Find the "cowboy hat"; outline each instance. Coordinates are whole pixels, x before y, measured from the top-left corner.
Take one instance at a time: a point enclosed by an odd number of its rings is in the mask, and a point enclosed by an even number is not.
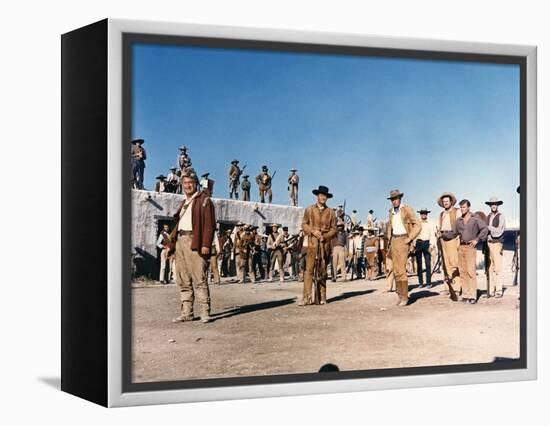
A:
[[[209,176],[210,172],[207,172],[203,174],[202,173],[201,177],[206,177],[207,178]]]
[[[318,189],[311,190],[314,195],[323,194],[327,196],[327,198],[332,198],[333,194],[330,193],[328,187],[321,185],[319,185]]]
[[[422,208],[421,210],[417,211],[418,213],[423,214],[421,213],[425,213],[427,214],[431,212],[431,211],[426,208]]]
[[[242,176],[242,177],[246,179],[247,178],[250,176],[246,174]]]
[[[231,164],[235,164],[239,163],[239,160],[235,159],[231,161]]]
[[[404,193],[403,193],[397,189],[393,189],[395,190],[390,191],[390,195],[388,198],[388,200],[391,200],[395,198],[400,198],[404,196]]]
[[[144,139],[133,139],[131,142],[131,144],[138,144],[136,143],[144,144],[145,140],[144,142]]]
[[[490,206],[491,205],[495,204],[496,205],[502,205],[503,203],[503,201],[498,199],[498,197],[492,197],[488,200],[490,201],[486,201],[485,204]]]
[[[179,147],[179,150],[183,151],[187,150],[187,147],[184,145],[183,145]]]
[[[453,193],[449,192],[445,192],[441,194],[437,200],[437,202],[440,207],[444,207],[442,199],[446,197],[449,197],[451,201],[451,205],[453,206],[455,205],[457,201],[456,197]]]
[[[162,175],[158,175],[156,178],[156,179],[161,180],[167,179],[166,178],[166,176],[165,176],[161,174]]]
[[[372,210],[369,210],[370,215],[371,214],[375,212],[371,209]]]
[[[290,172],[295,172],[298,170],[296,168],[292,168],[291,167]]]
[[[265,165],[262,165],[262,170],[266,170],[267,172],[268,168],[266,165]]]

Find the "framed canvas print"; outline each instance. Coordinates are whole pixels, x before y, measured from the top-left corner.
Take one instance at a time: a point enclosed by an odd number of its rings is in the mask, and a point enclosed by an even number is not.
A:
[[[536,379],[536,47],[106,19],[62,35],[62,390],[106,406],[116,406]]]

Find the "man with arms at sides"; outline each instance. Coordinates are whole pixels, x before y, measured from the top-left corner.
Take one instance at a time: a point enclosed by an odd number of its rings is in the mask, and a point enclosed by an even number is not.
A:
[[[205,323],[210,321],[210,297],[207,276],[212,243],[216,226],[215,212],[213,202],[206,193],[197,191],[197,179],[196,174],[192,168],[188,168],[182,175],[182,187],[185,198],[174,217],[177,222],[171,235],[171,240],[175,245],[176,280],[180,288],[181,310],[181,315],[172,321],[181,322],[193,320],[193,304],[196,295],[199,304],[201,321]]]
[[[435,251],[436,239],[436,232],[433,223],[429,220],[428,215],[430,212],[426,207],[417,212],[420,214],[421,231],[414,244],[417,266],[417,271],[419,283],[419,288],[422,288],[424,284],[423,275],[422,258],[424,258],[426,277],[426,288],[432,288],[431,279],[431,254],[434,249]]]
[[[458,255],[459,239],[453,232],[453,228],[460,213],[458,208],[454,207],[457,200],[454,194],[449,192],[445,192],[438,198],[437,203],[444,209],[440,214],[438,230],[436,234],[440,244],[442,264],[444,272],[445,281],[448,286],[448,290],[451,300],[458,301],[458,295],[461,290],[461,282],[458,265]],[[447,294],[446,290],[441,294]]]
[[[504,232],[506,224],[506,220],[503,214],[499,211],[499,207],[504,202],[496,197],[492,197],[485,203],[489,206],[491,210],[487,218],[488,230],[487,244],[489,257],[489,275],[487,293],[487,297],[492,297],[501,298],[503,294],[503,290],[501,276],[502,272],[503,252]]]
[[[459,237],[458,259],[459,269],[462,285],[462,301],[472,304],[477,303],[476,256],[477,251],[476,247],[479,242],[485,240],[487,236],[488,230],[486,223],[482,220],[471,213],[470,208],[471,204],[469,200],[465,199],[459,203],[460,206],[461,216],[457,218],[456,222],[453,228],[453,233]]]
[[[326,203],[328,198],[333,198],[327,187],[321,185],[311,192],[316,196],[316,203],[310,206],[305,209],[302,225],[302,228],[308,240],[303,292],[303,300],[299,302],[299,306],[310,305],[313,303],[312,296],[313,274],[316,264],[319,269],[318,294],[319,298],[317,302],[323,306],[326,302],[326,289],[327,267],[331,253],[331,240],[337,235],[337,226],[336,215],[333,209],[329,208]],[[317,255],[319,247],[320,256]]]
[[[408,278],[406,269],[408,257],[412,247],[412,243],[417,237],[421,230],[421,226],[413,208],[402,203],[403,193],[396,189],[391,191],[388,198],[391,202],[392,206],[389,211],[389,220],[387,228],[387,236],[389,243],[389,255],[392,260],[392,269],[395,277],[396,289],[398,296],[398,306],[406,306],[408,303]]]

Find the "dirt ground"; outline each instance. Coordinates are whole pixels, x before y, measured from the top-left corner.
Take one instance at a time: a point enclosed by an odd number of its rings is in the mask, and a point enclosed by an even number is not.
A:
[[[302,294],[302,283],[294,281],[268,283],[211,285],[213,323],[204,324],[199,321],[173,324],[171,320],[179,315],[179,295],[177,285],[133,284],[133,382],[140,382],[315,372],[325,363],[334,363],[342,370],[354,370],[492,362],[497,358],[519,358],[519,330],[518,287],[505,285],[512,282],[512,273],[504,276],[505,292],[503,299],[480,299],[477,305],[451,301],[438,293],[444,288],[439,275],[433,276],[437,285],[430,290],[418,289],[416,277],[410,277],[411,303],[406,307],[396,307],[397,295],[385,292],[385,280],[328,283],[327,305],[299,307],[297,303]],[[485,285],[485,274],[477,274],[480,291]]]

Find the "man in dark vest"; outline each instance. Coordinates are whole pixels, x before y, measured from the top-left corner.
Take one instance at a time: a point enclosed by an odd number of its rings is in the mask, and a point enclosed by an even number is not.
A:
[[[489,275],[487,293],[487,297],[492,297],[501,298],[503,294],[502,282],[501,278],[502,270],[503,252],[504,232],[506,224],[504,215],[498,211],[499,207],[504,202],[496,197],[492,197],[485,203],[489,206],[491,210],[487,218],[488,232],[487,242],[489,258]]]

